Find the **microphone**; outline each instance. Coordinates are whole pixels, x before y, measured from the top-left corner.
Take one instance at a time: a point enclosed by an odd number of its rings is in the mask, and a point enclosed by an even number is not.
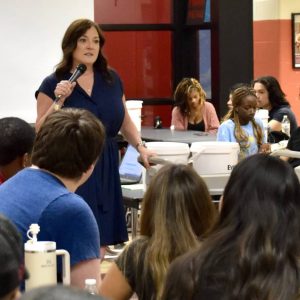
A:
[[[79,64],[76,68],[74,72],[71,76],[68,81],[71,83],[75,82],[86,70],[87,69],[86,65],[82,64]],[[62,96],[63,95],[59,95],[56,97],[54,102],[58,102]]]

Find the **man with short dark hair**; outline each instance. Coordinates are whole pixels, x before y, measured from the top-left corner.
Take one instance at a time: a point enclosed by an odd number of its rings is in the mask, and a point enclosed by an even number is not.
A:
[[[95,278],[100,281],[100,241],[98,227],[92,211],[83,199],[74,193],[78,187],[88,179],[93,170],[104,143],[105,135],[104,127],[93,114],[85,110],[71,109],[63,109],[48,116],[37,134],[32,153],[32,167],[21,171],[8,181],[0,185],[0,211],[15,223],[23,236],[23,243],[27,240],[26,233],[32,223],[38,223],[41,229],[37,239],[43,241],[55,241],[58,249],[65,249],[70,253],[71,261],[71,285],[83,287],[85,278]]]
[[[33,127],[25,121],[19,118],[15,117],[6,117],[0,119],[0,184],[2,183],[14,175],[19,171],[25,167],[30,166],[30,152],[31,152],[35,136],[35,131]]]

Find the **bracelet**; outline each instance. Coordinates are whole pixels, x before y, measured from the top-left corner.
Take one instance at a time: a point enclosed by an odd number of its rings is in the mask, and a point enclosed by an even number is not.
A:
[[[135,147],[138,152],[138,148],[141,146],[142,146],[146,148],[145,143],[145,141],[142,141],[142,140],[138,142],[135,146]]]

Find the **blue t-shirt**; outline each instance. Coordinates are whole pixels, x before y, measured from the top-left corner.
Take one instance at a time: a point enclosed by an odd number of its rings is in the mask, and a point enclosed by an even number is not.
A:
[[[247,124],[240,127],[246,132],[248,136],[249,146],[246,148],[241,149],[240,148],[241,152],[239,156],[240,159],[244,157],[258,153],[259,149],[258,147],[256,138],[254,134],[254,130],[253,126],[251,122]],[[222,123],[218,129],[217,136],[217,141],[236,142],[238,142],[237,141],[234,134],[235,127],[235,123],[230,118]],[[264,134],[263,125],[261,120],[255,118],[255,122],[260,126],[262,130],[262,134]],[[263,143],[266,143],[266,138],[264,135],[263,139]]]
[[[49,173],[39,169],[28,168],[19,172],[0,186],[0,212],[13,221],[21,233],[24,243],[28,240],[26,233],[32,223],[38,223],[40,227],[40,232],[38,235],[38,241],[55,241],[57,249],[65,249],[70,253],[71,265],[90,259],[99,258],[100,250],[100,238],[97,224],[90,208],[81,197],[67,190],[63,183],[57,178]]]

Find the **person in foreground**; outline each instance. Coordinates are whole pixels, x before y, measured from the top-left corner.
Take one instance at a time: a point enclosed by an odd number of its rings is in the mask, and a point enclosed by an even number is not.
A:
[[[290,122],[290,133],[292,134],[297,128],[297,122],[294,114],[291,109],[290,105],[278,81],[275,77],[271,76],[263,76],[253,80],[252,85],[256,93],[258,100],[258,107],[269,110],[269,122],[268,124],[270,132],[275,131],[280,132],[282,128],[281,127],[281,123],[284,115],[287,115]]]
[[[9,221],[6,217],[0,214],[0,277],[0,300],[11,300],[18,299],[20,295],[19,285],[28,275],[24,268],[23,247],[22,239],[20,234],[14,224]]]
[[[105,43],[105,39],[102,31],[96,23],[87,19],[78,19],[71,23],[67,29],[62,41],[63,58],[56,68],[55,72],[44,79],[36,94],[37,100],[37,128],[42,124],[45,117],[61,107],[74,107],[87,109],[95,115],[104,125],[106,132],[105,146],[102,154],[96,165],[91,177],[76,191],[90,206],[96,218],[101,236],[101,242],[103,253],[106,246],[121,243],[128,239],[119,173],[119,155],[116,137],[120,131],[127,141],[137,149],[146,167],[148,167],[148,157],[151,152],[143,146],[140,135],[130,117],[125,104],[125,98],[123,86],[119,75],[109,67],[102,51]],[[75,82],[71,84],[68,80],[79,64],[84,64],[87,68],[84,74]]]
[[[72,287],[68,286],[61,285],[57,285],[55,286],[46,286],[33,289],[23,294],[20,300],[98,300],[104,300],[106,299],[100,296],[90,294],[86,291]]]
[[[239,144],[240,148],[239,160],[259,152],[268,152],[270,147],[266,142],[266,137],[264,136],[263,125],[261,120],[255,117],[254,118],[257,106],[257,100],[255,92],[252,88],[245,86],[235,89],[232,95],[232,107],[224,118],[224,122],[220,126],[217,133],[217,141],[236,142]]]
[[[91,210],[82,198],[74,193],[79,186],[86,181],[92,172],[103,146],[105,135],[103,126],[94,115],[87,111],[75,109],[65,109],[54,113],[48,116],[37,134],[32,153],[32,167],[24,169],[0,186],[0,211],[16,224],[23,237],[23,242],[27,241],[26,233],[32,223],[38,223],[41,229],[38,239],[42,241],[55,241],[58,249],[65,249],[70,253],[71,261],[71,285],[83,287],[85,278],[93,278],[100,279],[100,243],[98,227]]]
[[[210,103],[206,101],[206,94],[199,81],[193,78],[184,78],[177,86],[174,94],[175,106],[172,112],[172,117],[171,124],[175,130],[194,130],[212,133],[216,133],[217,129],[219,126],[219,122],[214,106]]]
[[[106,274],[100,287],[100,294],[112,300],[130,299],[134,291],[140,300],[160,299],[166,273],[170,263],[178,256],[197,246],[201,239],[214,223],[216,218],[216,212],[205,183],[191,167],[182,165],[167,165],[160,169],[151,181],[143,200],[142,207],[140,229],[141,236],[127,245]]]
[[[240,162],[233,170],[225,189],[221,206],[220,217],[206,239],[198,249],[181,257],[172,264],[168,273],[162,299],[187,299],[203,299],[218,300],[222,299],[239,300],[253,299],[260,300],[295,300],[300,298],[300,271],[300,196],[299,183],[293,168],[288,164],[278,158],[263,154],[258,154],[249,157]]]
[[[25,121],[19,118],[15,117],[7,117],[0,119],[0,184],[2,183],[22,169],[30,165],[30,155],[32,148],[35,136],[35,131],[33,127]]]

